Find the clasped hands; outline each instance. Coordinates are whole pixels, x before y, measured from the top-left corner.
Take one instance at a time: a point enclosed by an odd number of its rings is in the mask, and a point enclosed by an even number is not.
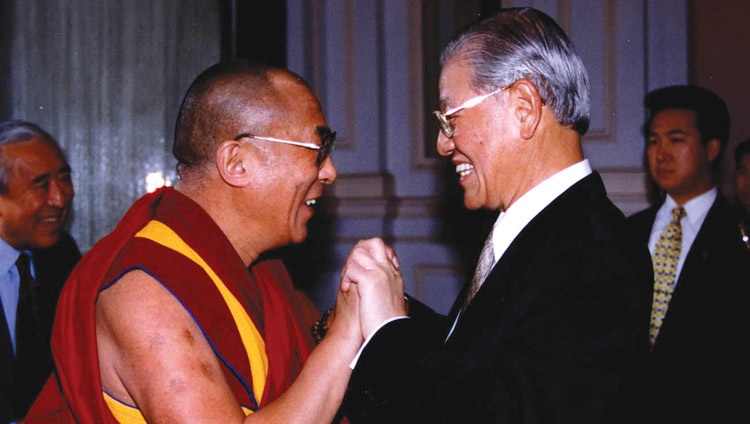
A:
[[[404,285],[398,260],[394,250],[381,239],[374,238],[359,241],[350,254],[342,270],[335,310],[335,321],[331,326],[331,330],[337,329],[348,332],[350,336],[363,340],[377,330],[383,322],[396,317],[408,315],[404,297]]]

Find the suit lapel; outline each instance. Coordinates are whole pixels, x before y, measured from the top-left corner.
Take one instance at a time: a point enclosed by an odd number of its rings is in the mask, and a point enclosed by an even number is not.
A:
[[[729,204],[720,192],[709,210],[703,223],[689,251],[684,264],[678,281],[678,285],[683,280],[682,275],[693,275],[695,266],[699,268],[701,263],[709,259],[710,255],[714,255],[721,254],[723,248],[732,248],[725,244],[727,239],[731,239],[731,235],[726,233],[722,228],[726,221],[737,220],[739,223],[739,214],[737,217],[733,216]],[[738,245],[740,242],[739,229],[736,238]]]
[[[717,315],[710,304],[717,305],[721,303],[708,300],[735,283],[730,270],[714,268],[718,262],[726,264],[725,256],[744,249],[741,243],[738,229],[735,239],[736,245],[728,243],[735,235],[727,231],[732,231],[734,227],[726,223],[735,220],[739,222],[741,215],[739,211],[733,211],[732,207],[722,194],[718,193],[717,197],[708,212],[685,259],[665,318],[654,350],[661,349],[671,343],[673,328],[679,328],[686,319],[691,320],[697,312],[695,305],[707,302],[700,312],[707,315]]]
[[[446,345],[459,345],[479,332],[490,319],[493,326],[502,325],[514,325],[507,321],[519,315],[518,309],[527,303],[525,298],[530,288],[526,275],[539,267],[544,267],[547,249],[555,249],[554,232],[560,221],[572,210],[576,211],[601,198],[606,198],[603,183],[595,172],[572,186],[552,202],[524,227],[492,269],[486,280],[458,321],[454,330]],[[465,284],[451,310],[450,319],[454,321],[470,283]]]
[[[0,301],[0,365],[3,366],[13,357],[13,353],[10,335],[6,318],[2,303]]]
[[[14,356],[7,322],[1,301],[0,303],[0,422],[10,419],[11,409],[12,390],[10,386],[13,379],[13,372]]]

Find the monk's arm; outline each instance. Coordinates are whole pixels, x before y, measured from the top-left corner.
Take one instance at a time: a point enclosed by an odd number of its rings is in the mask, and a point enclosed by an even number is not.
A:
[[[136,405],[149,423],[193,422],[208,423],[273,422],[298,423],[330,423],[342,399],[350,373],[348,364],[361,344],[357,319],[339,321],[311,354],[299,377],[288,391],[273,403],[245,417],[225,380],[218,361],[199,328],[180,303],[159,283],[143,271],[133,271],[126,274],[116,283],[102,292],[97,302],[97,338],[103,387],[110,395],[124,402]],[[350,320],[353,325],[343,325]]]

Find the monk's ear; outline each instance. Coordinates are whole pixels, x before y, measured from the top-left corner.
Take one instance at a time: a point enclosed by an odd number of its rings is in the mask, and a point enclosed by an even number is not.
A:
[[[541,120],[542,110],[544,104],[539,94],[537,87],[529,80],[524,78],[517,81],[509,88],[511,97],[514,102],[514,112],[520,127],[520,136],[525,139],[529,139],[533,137]]]
[[[248,154],[247,149],[243,149],[242,142],[234,140],[228,140],[221,143],[217,149],[215,157],[215,161],[218,172],[220,176],[227,184],[237,187],[246,186],[251,180],[250,170],[252,169],[249,165],[250,157]]]

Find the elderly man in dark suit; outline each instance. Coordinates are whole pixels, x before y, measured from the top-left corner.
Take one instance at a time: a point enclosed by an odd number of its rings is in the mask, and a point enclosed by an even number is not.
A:
[[[74,194],[70,168],[59,145],[51,135],[33,123],[16,120],[0,122],[0,269],[0,384],[0,424],[22,419],[54,367],[50,348],[50,338],[57,300],[63,284],[81,256],[77,243],[63,229]]]
[[[739,409],[746,402],[735,397],[735,386],[746,383],[748,350],[744,338],[748,323],[746,302],[750,280],[750,257],[741,240],[739,224],[744,212],[729,203],[716,186],[714,175],[726,147],[729,135],[729,114],[723,99],[703,87],[688,85],[668,86],[651,92],[644,98],[648,116],[644,127],[648,170],[661,198],[655,205],[629,218],[629,228],[652,253],[655,279],[650,335],[649,389],[653,422],[719,422],[732,421],[747,413]]]
[[[565,33],[550,17],[534,9],[507,9],[466,29],[450,42],[441,56],[440,95],[442,110],[435,112],[441,130],[437,142],[438,153],[451,159],[463,191],[466,208],[495,210],[500,213],[480,257],[477,275],[466,285],[447,319],[416,314],[407,319],[398,262],[392,249],[376,238],[357,244],[345,265],[341,289],[349,296],[358,296],[362,334],[369,338],[355,364],[345,406],[352,422],[507,423],[588,423],[615,422],[620,419],[641,360],[647,354],[648,292],[643,289],[652,279],[647,249],[636,247],[625,230],[625,217],[608,199],[601,179],[582,154],[581,139],[589,127],[589,89],[586,69]]]

